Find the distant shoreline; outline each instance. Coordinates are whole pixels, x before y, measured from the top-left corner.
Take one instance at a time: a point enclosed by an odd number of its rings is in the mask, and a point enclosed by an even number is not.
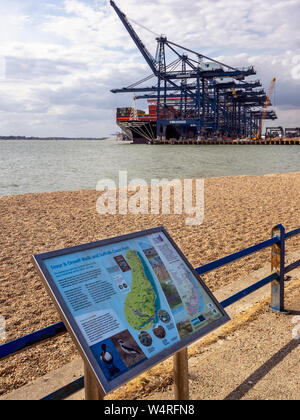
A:
[[[50,140],[48,141],[55,140],[67,140],[65,141],[72,140],[105,140],[111,138],[109,137],[94,138],[82,137],[71,138],[67,137],[36,137],[16,136],[0,136],[0,141],[3,140]]]

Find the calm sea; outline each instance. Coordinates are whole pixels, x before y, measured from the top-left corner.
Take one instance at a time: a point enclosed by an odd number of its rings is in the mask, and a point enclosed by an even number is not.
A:
[[[129,181],[136,178],[142,178],[148,182],[154,178],[166,178],[170,180],[177,178],[200,178],[239,175],[259,175],[273,173],[300,171],[300,146],[226,146],[218,145],[206,146],[182,145],[178,146],[158,145],[134,145],[126,143],[119,143],[114,140],[94,141],[75,140],[69,141],[35,141],[0,141],[0,195],[5,195],[66,190],[95,189],[97,182],[104,178],[109,178],[118,183],[119,170],[127,170]]]

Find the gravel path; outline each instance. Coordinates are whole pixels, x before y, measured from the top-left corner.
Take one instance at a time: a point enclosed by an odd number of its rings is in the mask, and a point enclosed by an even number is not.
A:
[[[281,223],[289,230],[300,226],[300,173],[263,176],[245,176],[205,179],[205,215],[204,224],[197,226],[185,226],[185,215],[110,215],[100,216],[96,211],[96,201],[101,193],[94,191],[61,192],[18,196],[0,197],[0,315],[6,319],[7,341],[21,336],[59,321],[59,317],[38,276],[31,262],[31,255],[42,252],[98,240],[147,228],[164,225],[190,261],[196,267],[269,238],[272,226]],[[68,334],[14,356],[2,362],[0,368],[0,395],[7,393],[77,358],[78,354]],[[230,265],[203,277],[208,286],[215,290],[240,278],[245,278],[250,273],[264,266],[271,253],[267,250]],[[289,241],[287,248],[288,252],[299,249],[300,238]]]
[[[294,328],[294,334],[300,334],[300,286],[288,296],[286,308],[292,311],[290,315],[277,314],[263,307],[257,314],[252,322],[248,322],[231,334],[220,335],[218,340],[205,347],[199,347],[198,354],[189,358],[190,390],[190,397],[194,400],[225,400],[300,400],[300,338],[294,339],[292,333]],[[162,391],[145,395],[145,399],[173,400],[173,387],[169,385]]]

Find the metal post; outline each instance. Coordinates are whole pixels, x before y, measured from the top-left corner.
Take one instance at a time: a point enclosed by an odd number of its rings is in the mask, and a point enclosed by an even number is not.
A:
[[[272,272],[276,271],[279,276],[279,280],[274,280],[271,284],[271,308],[275,311],[280,312],[284,312],[284,285],[285,263],[285,229],[282,225],[278,225],[272,229],[272,237],[278,237],[281,241],[278,243],[273,245],[271,251],[271,270]]]
[[[186,347],[184,349],[176,353],[173,358],[174,372],[175,387],[174,391],[175,395],[175,400],[189,400],[189,390],[188,367],[188,351]]]
[[[215,85],[214,84],[213,93],[213,103],[212,112],[214,117],[213,128],[214,135],[216,135],[217,127],[217,94]]]
[[[200,71],[198,68],[197,75],[197,96],[196,101],[197,107],[197,140],[201,139],[200,138],[201,128],[201,124],[200,120],[201,116],[201,103],[200,82]]]
[[[204,78],[202,78],[202,93],[201,91],[202,97],[202,109],[201,128],[204,129],[205,125],[205,119],[206,115],[205,106],[205,85]]]
[[[89,401],[92,400],[103,400],[105,395],[103,391],[100,388],[94,374],[88,364],[85,361],[84,366],[84,374],[85,396],[85,400]]]
[[[216,112],[215,121],[216,125],[215,130],[219,132],[219,89],[218,91],[215,85],[216,97]]]

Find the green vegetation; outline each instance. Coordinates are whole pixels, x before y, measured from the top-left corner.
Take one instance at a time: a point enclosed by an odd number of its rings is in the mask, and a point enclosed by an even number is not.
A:
[[[127,261],[132,271],[132,279],[131,290],[127,296],[124,305],[124,314],[130,326],[137,330],[148,329],[153,326],[155,317],[155,304],[156,295],[151,285],[144,272],[142,263],[136,251],[130,249],[126,254]]]

